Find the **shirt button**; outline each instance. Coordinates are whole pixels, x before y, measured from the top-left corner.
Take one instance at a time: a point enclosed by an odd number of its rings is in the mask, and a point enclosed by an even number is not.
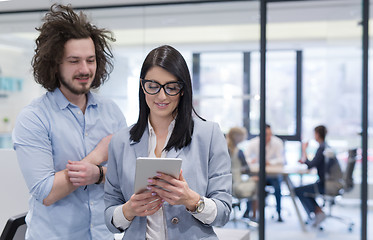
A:
[[[86,132],[85,135],[86,136],[90,135]]]
[[[179,220],[177,217],[173,217],[171,220],[171,223],[174,224],[178,224]]]
[[[79,115],[83,113],[80,111],[77,112]]]

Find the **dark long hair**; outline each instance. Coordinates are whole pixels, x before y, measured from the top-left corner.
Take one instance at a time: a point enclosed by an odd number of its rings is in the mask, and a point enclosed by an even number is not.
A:
[[[174,48],[167,45],[163,45],[152,50],[145,59],[141,69],[140,78],[144,79],[148,71],[153,67],[157,66],[162,68],[176,77],[178,81],[183,83],[182,95],[180,92],[180,99],[176,110],[177,112],[177,116],[175,122],[175,126],[167,145],[164,150],[168,151],[173,148],[180,149],[190,144],[192,137],[194,124],[192,114],[193,111],[197,116],[203,120],[195,111],[192,104],[192,85],[189,70],[183,56]],[[150,110],[146,102],[143,90],[140,83],[139,88],[139,115],[137,123],[130,129],[131,140],[139,142],[146,128]]]
[[[45,23],[39,28],[35,28],[41,33],[36,40],[36,45],[35,54],[32,60],[33,74],[36,82],[40,84],[49,91],[52,91],[60,86],[58,68],[64,53],[64,46],[67,41],[71,39],[80,39],[91,38],[94,42],[97,67],[95,77],[90,88],[97,88],[108,79],[109,74],[113,71],[113,63],[112,61],[113,55],[108,41],[115,41],[112,32],[105,29],[100,29],[88,22],[86,15],[81,12],[77,14],[73,11],[70,5],[65,6],[53,4],[50,9],[43,19]]]

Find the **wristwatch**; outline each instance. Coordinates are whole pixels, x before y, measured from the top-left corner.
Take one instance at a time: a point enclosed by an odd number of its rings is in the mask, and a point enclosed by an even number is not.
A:
[[[187,210],[193,214],[200,213],[204,210],[205,206],[204,198],[201,195],[200,198],[198,202],[196,203],[194,212]]]

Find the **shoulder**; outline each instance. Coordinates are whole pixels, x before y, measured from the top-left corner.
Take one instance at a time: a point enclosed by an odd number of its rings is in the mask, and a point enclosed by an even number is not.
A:
[[[13,131],[13,138],[14,142],[22,142],[28,138],[38,138],[47,134],[50,130],[50,126],[53,121],[52,117],[55,106],[51,105],[47,100],[45,95],[34,100],[28,105],[21,110],[17,117]]]
[[[114,134],[111,140],[112,143],[115,144],[122,144],[127,141],[129,141],[130,137],[130,129],[133,127],[131,126],[129,127],[124,127],[120,129],[120,130],[115,133]]]
[[[326,147],[326,144],[325,143],[321,143],[319,146],[319,149],[318,147],[317,152],[319,152],[323,154],[324,151]]]
[[[218,142],[224,142],[226,146],[226,143],[225,137],[224,135],[220,128],[218,123],[209,121],[205,121],[198,119],[194,119],[194,128],[192,138],[192,142],[197,145],[214,144]]]
[[[118,108],[119,111],[119,109],[118,105],[111,99],[105,96],[103,96],[99,94],[92,92],[90,93],[99,106],[108,107]]]
[[[216,132],[222,132],[218,123],[210,121],[204,121],[198,118],[195,118],[193,119],[194,123],[194,133],[199,134],[205,134],[211,132],[211,133]]]
[[[247,141],[247,145],[250,146],[254,146],[254,144],[256,148],[257,146],[255,145],[259,144],[259,140],[260,140],[259,136],[255,136],[257,137],[252,138]]]
[[[44,115],[45,116],[48,111],[52,111],[51,106],[52,105],[48,103],[48,98],[46,94],[42,95],[42,96],[35,99],[28,105],[23,108],[20,112],[17,117],[17,121],[22,121],[34,119],[42,119]]]
[[[98,107],[98,111],[104,114],[106,114],[111,118],[122,119],[120,120],[125,119],[123,114],[118,105],[111,99],[102,95],[91,92],[92,97],[93,97],[95,102],[96,102]]]
[[[271,141],[276,144],[279,145],[283,145],[283,140],[280,138],[276,136],[272,136]]]

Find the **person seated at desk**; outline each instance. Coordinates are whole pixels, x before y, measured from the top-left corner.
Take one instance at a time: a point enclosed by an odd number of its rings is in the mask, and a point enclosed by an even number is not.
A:
[[[243,151],[236,146],[245,139],[246,139],[247,133],[246,129],[242,127],[232,127],[229,131],[226,137],[227,141],[229,154],[231,158],[232,163],[232,175],[233,185],[232,183],[233,196],[240,198],[248,198],[246,211],[242,217],[249,218],[250,216],[250,210],[252,209],[252,217],[254,220],[256,217],[256,202],[255,198],[257,190],[257,185],[258,177],[256,176],[249,177],[246,181],[242,179],[242,174],[250,175],[250,169],[245,158]],[[252,208],[250,206],[251,201]]]
[[[314,220],[313,227],[317,227],[326,217],[325,213],[322,210],[315,200],[316,192],[323,194],[325,190],[325,160],[324,151],[327,146],[325,139],[327,132],[326,126],[320,125],[314,128],[314,136],[315,140],[320,144],[313,159],[310,162],[307,158],[306,150],[308,146],[308,142],[302,143],[302,157],[299,161],[307,165],[308,169],[316,167],[319,179],[315,183],[307,185],[302,186],[295,188],[295,193],[301,202],[308,215],[309,218]]]
[[[279,138],[272,135],[272,131],[270,125],[266,124],[266,154],[265,152],[266,160],[266,165],[275,166],[283,166],[285,161],[284,160],[284,148],[283,141]],[[278,222],[283,222],[281,215],[281,183],[282,179],[280,175],[274,176],[267,176],[266,180],[266,184],[274,186],[274,193],[276,200],[276,210],[278,214]],[[259,155],[259,151],[260,137],[258,136],[249,141],[248,145],[245,152],[247,162],[250,164],[258,164]]]

